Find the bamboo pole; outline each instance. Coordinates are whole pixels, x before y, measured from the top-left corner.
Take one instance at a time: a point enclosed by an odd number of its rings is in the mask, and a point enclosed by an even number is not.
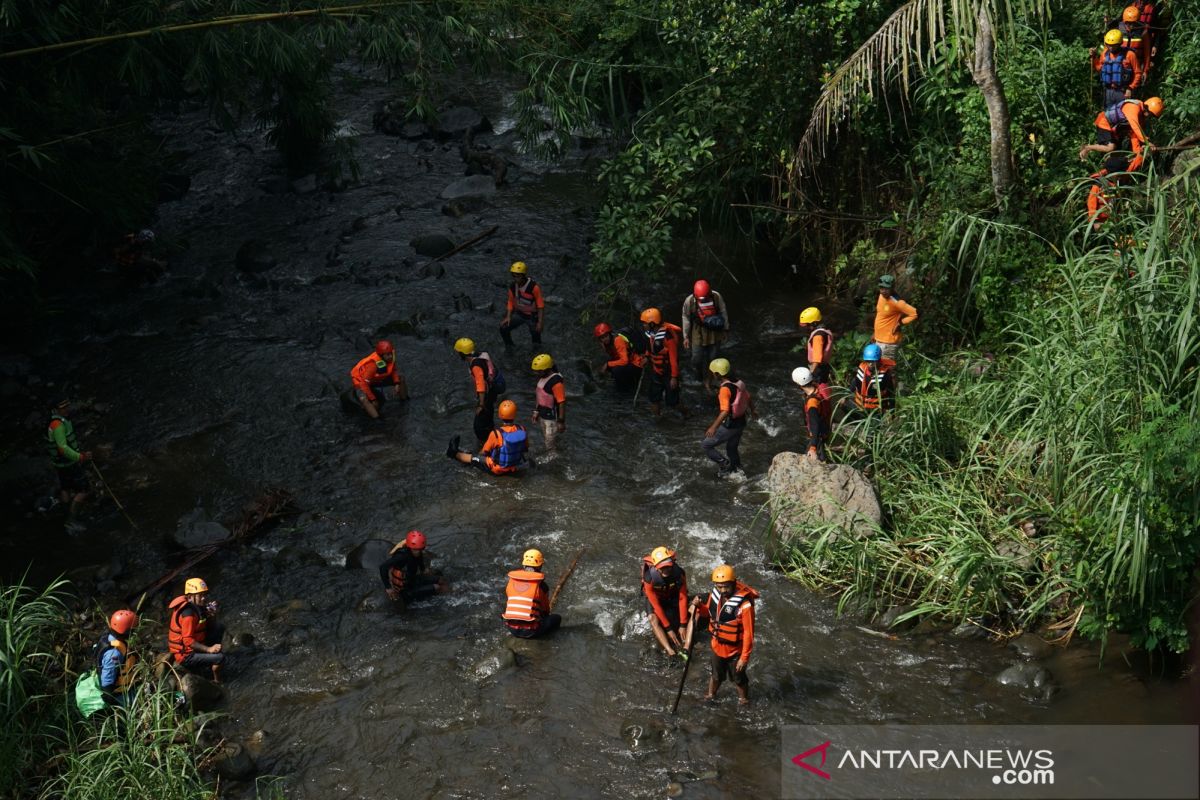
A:
[[[567,581],[575,570],[586,548],[580,549],[567,569],[560,578],[555,587],[551,595],[549,602],[549,609],[552,610],[555,605],[560,594]]]

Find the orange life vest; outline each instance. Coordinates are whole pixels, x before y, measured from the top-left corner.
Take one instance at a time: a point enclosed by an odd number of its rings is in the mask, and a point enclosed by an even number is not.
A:
[[[647,339],[647,352],[646,356],[655,372],[660,375],[668,374],[670,366],[670,349],[674,347],[677,352],[682,330],[679,326],[669,323],[663,323],[656,331],[646,333]]]
[[[193,629],[194,640],[204,644],[207,620],[199,608],[188,601],[185,594],[172,599],[168,607],[171,611],[169,618],[168,641],[169,651],[173,654],[176,663],[180,663],[193,652],[192,647],[184,642],[183,633],[180,617],[183,612],[190,608],[198,618]]]
[[[539,589],[545,576],[539,572],[522,569],[509,572],[506,588],[507,602],[502,617],[510,627],[526,628],[536,627],[545,611],[538,602]]]
[[[734,593],[722,601],[720,593],[715,587],[711,590],[708,604],[709,620],[709,631],[712,635],[715,644],[719,643],[729,648],[740,648],[742,644],[743,630],[741,613],[749,613],[749,609],[743,612],[742,606],[748,602],[751,606],[758,593],[739,582],[735,587]]]

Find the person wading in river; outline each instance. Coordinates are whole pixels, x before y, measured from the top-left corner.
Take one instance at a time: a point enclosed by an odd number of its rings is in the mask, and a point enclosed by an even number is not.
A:
[[[494,429],[495,403],[499,395],[505,393],[506,385],[503,374],[487,352],[477,353],[474,341],[466,337],[457,339],[453,348],[462,360],[468,362],[469,369],[476,398],[476,406],[473,427],[476,438],[482,446]]]
[[[217,604],[208,600],[208,586],[203,579],[195,577],[186,580],[184,594],[175,598],[169,603],[168,648],[176,664],[190,671],[201,673],[210,672],[213,682],[220,682],[220,676],[226,660],[221,644],[224,634],[224,627],[215,618]]]
[[[459,449],[460,437],[456,436],[451,440],[447,450],[447,456],[465,464],[471,464],[484,471],[497,475],[515,474],[525,469],[529,464],[526,454],[527,450],[527,433],[525,428],[515,422],[518,410],[516,403],[510,400],[504,400],[499,407],[498,414],[502,425],[492,431],[482,446],[480,452],[474,455]]]
[[[687,657],[684,643],[692,636],[692,624],[688,609],[688,595],[685,571],[676,563],[675,552],[664,546],[659,546],[642,559],[641,572],[642,590],[645,596],[649,623],[654,637],[669,656]]]
[[[713,359],[708,368],[712,380],[718,382],[718,414],[706,431],[701,444],[707,456],[719,465],[718,478],[723,478],[741,470],[739,444],[747,422],[747,416],[757,417],[751,395],[744,382],[734,374],[729,361],[723,358]],[[721,444],[725,445],[725,457],[718,453],[717,449]]]
[[[79,509],[89,496],[90,486],[82,465],[92,459],[92,451],[81,451],[69,414],[70,410],[69,400],[64,397],[53,403],[50,421],[46,433],[47,450],[56,473],[59,490],[59,502],[68,505],[65,527],[68,532],[75,533],[83,530],[83,526],[77,521]]]
[[[429,564],[429,556],[426,552],[426,536],[418,530],[408,531],[404,541],[395,545],[389,553],[389,558],[380,565],[379,570],[381,580],[388,597],[394,601],[401,600],[408,603],[424,599],[449,590],[448,582],[431,571]]]
[[[712,289],[706,280],[701,279],[694,282],[693,291],[683,302],[681,320],[681,336],[683,348],[691,351],[691,362],[697,379],[702,380],[706,392],[712,392],[712,378],[705,366],[720,355],[720,346],[727,338],[730,325],[726,305],[720,293]]]
[[[681,330],[679,326],[663,322],[660,310],[656,308],[646,308],[640,316],[646,341],[646,351],[645,360],[651,365],[651,378],[648,393],[652,413],[659,417],[664,397],[667,406],[676,408],[685,420],[691,414],[680,401],[679,380],[680,376],[679,353]]]
[[[540,344],[544,321],[544,301],[540,287],[528,275],[527,265],[522,260],[512,263],[510,270],[511,282],[507,292],[505,316],[500,326],[500,333],[506,345],[513,346],[511,331],[518,326],[525,325],[529,326],[532,344]]]
[[[536,403],[534,412],[531,417],[531,422],[540,424],[544,437],[546,450],[551,453],[555,448],[556,436],[566,430],[565,407],[566,398],[564,381],[561,374],[555,367],[553,358],[548,354],[539,354],[532,359],[531,368],[538,378],[535,388]]]
[[[393,387],[393,397],[399,400],[407,400],[408,396],[405,379],[396,367],[394,347],[390,341],[381,340],[376,343],[373,353],[360,360],[350,372],[354,394],[368,416],[374,419],[380,419],[380,407],[383,401],[383,388],[387,386]]]
[[[725,679],[732,679],[739,697],[739,705],[750,705],[747,667],[753,647],[754,629],[754,599],[759,596],[755,590],[736,580],[734,569],[729,565],[720,565],[712,573],[713,588],[706,601],[702,595],[692,599],[691,605],[698,613],[698,619],[706,620],[711,637],[712,657],[712,673],[704,700],[710,702]]]
[[[599,322],[594,329],[594,334],[604,351],[608,361],[601,367],[601,372],[607,372],[613,379],[617,391],[633,391],[638,381],[639,374],[644,365],[643,359],[634,349],[629,336],[622,332],[615,332],[607,322]]]
[[[561,615],[550,613],[549,593],[544,574],[544,557],[538,549],[528,549],[522,555],[522,569],[509,571],[505,590],[506,600],[502,617],[512,635],[521,638],[533,638],[550,633],[561,625]]]

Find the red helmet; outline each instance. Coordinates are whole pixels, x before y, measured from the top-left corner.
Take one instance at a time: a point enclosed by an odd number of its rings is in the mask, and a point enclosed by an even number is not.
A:
[[[424,534],[419,531],[413,530],[406,535],[405,544],[410,550],[417,550],[424,549],[426,545],[426,538]]]
[[[111,616],[109,622],[109,628],[119,635],[126,635],[138,622],[138,615],[133,611],[126,609],[115,611]]]
[[[394,348],[390,341],[386,340],[380,340],[375,345],[375,352],[382,356],[394,353]]]
[[[702,279],[695,282],[693,288],[693,294],[697,297],[706,297],[710,294],[711,290],[709,283],[705,280]]]
[[[611,326],[605,322],[599,322],[594,329],[594,334],[595,338],[600,338],[612,332]]]

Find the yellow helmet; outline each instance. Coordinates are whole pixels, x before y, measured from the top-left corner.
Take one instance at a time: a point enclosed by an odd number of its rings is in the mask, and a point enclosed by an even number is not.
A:
[[[799,324],[813,324],[821,321],[821,314],[819,309],[815,307],[807,307],[800,313],[799,320]]]
[[[651,551],[650,558],[654,565],[657,566],[665,561],[673,559],[676,553],[665,546],[660,546]]]
[[[473,340],[469,338],[464,337],[458,339],[454,344],[453,349],[457,352],[463,355],[471,355],[475,353],[475,344]]]
[[[1120,30],[1116,29],[1111,29],[1104,35],[1104,42],[1106,45],[1113,46],[1121,44],[1123,36]]]
[[[200,578],[191,578],[186,581],[184,592],[186,594],[199,594],[209,591],[206,582]]]
[[[510,274],[519,275],[523,275],[527,274],[527,265],[522,261],[515,261],[510,268]]]
[[[535,371],[539,371],[553,368],[554,364],[553,358],[548,354],[543,353],[535,356],[532,361],[531,365],[531,369]]]
[[[536,549],[529,549],[524,552],[522,559],[522,565],[528,567],[535,567],[540,568],[544,563],[544,559],[542,553]]]
[[[732,566],[723,564],[713,570],[711,578],[713,583],[725,583],[735,581],[735,573]]]
[[[730,362],[724,358],[713,359],[709,364],[708,367],[710,371],[719,375],[724,376],[729,374],[731,367]]]

